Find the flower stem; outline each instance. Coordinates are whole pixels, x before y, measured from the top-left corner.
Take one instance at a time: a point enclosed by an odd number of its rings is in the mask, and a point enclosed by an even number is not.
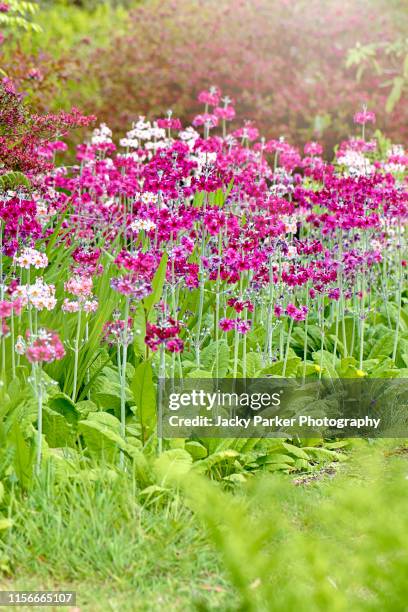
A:
[[[81,316],[82,312],[80,308],[78,312],[76,336],[74,350],[74,375],[72,395],[71,398],[73,402],[75,402],[77,394],[78,369],[79,357],[80,334],[81,332]]]
[[[286,374],[286,370],[289,352],[291,335],[293,327],[293,320],[291,317],[287,338],[286,348],[283,366],[282,373],[283,378]]]
[[[40,473],[41,468],[42,452],[42,427],[43,405],[42,378],[42,370],[41,363],[39,363],[33,367],[34,382],[37,401],[37,448],[36,467],[36,471],[37,477]]]
[[[122,359],[120,381],[120,429],[121,437],[125,440],[126,432],[126,373],[127,359],[128,337],[128,324],[130,303],[130,299],[127,297],[125,302],[124,323],[124,331],[123,340]],[[121,449],[120,456],[120,467],[123,468],[124,462],[124,453]]]

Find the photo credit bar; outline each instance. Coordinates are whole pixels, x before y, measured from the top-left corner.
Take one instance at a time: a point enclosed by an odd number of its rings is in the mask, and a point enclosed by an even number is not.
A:
[[[293,378],[229,379],[174,379],[167,378],[159,380],[157,397],[158,433],[159,438],[258,438],[267,437],[288,438],[292,437],[389,438],[408,437],[408,379],[336,379],[304,380]]]

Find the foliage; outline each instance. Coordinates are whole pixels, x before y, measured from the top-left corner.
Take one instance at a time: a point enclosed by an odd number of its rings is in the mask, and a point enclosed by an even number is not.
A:
[[[26,33],[19,31],[10,31],[4,42],[0,47],[0,66],[2,73],[11,78],[20,91],[24,91],[25,101],[39,112],[69,110],[72,105],[73,92],[79,88],[84,99],[95,97],[98,85],[95,79],[84,81],[81,75],[81,68],[88,60],[91,48],[107,44],[113,30],[119,33],[127,13],[121,8],[113,8],[106,4],[99,3],[91,10],[69,4],[50,3],[41,5],[41,9],[36,15],[36,20],[40,29]]]
[[[32,18],[36,13],[38,9],[37,3],[23,0],[9,0],[6,2],[2,3],[0,13],[0,27],[3,39],[4,41],[4,33],[14,32],[20,30],[34,32],[40,32],[41,30],[38,24],[32,22]]]
[[[296,142],[303,142],[314,135],[320,137],[330,146],[350,132],[349,118],[355,107],[366,101],[376,108],[380,123],[396,141],[405,140],[407,123],[404,107],[397,108],[389,118],[382,110],[385,105],[385,92],[379,86],[383,80],[367,72],[356,83],[352,71],[346,67],[347,50],[359,42],[365,45],[375,42],[379,35],[392,38],[395,27],[387,3],[359,1],[343,3],[340,9],[337,2],[326,2],[323,11],[320,0],[291,2],[281,0],[248,2],[217,2],[183,1],[175,3],[170,1],[143,3],[131,13],[126,32],[111,36],[111,44],[93,53],[87,78],[97,83],[97,113],[101,120],[107,122],[116,130],[120,130],[138,114],[158,115],[164,108],[171,108],[184,120],[198,110],[192,101],[201,88],[215,84],[226,87],[233,98],[240,98],[240,113],[248,119],[253,119],[265,135],[281,134]],[[80,106],[84,104],[80,88],[74,100]],[[94,112],[96,107],[85,106],[86,110]]]
[[[357,453],[353,466],[354,478],[347,472],[322,488],[305,492],[300,486],[296,489],[284,479],[264,479],[253,482],[247,498],[236,498],[215,488],[206,482],[189,482],[189,496],[193,501],[193,507],[209,529],[210,537],[222,555],[232,581],[240,596],[240,610],[296,609],[304,611],[343,610],[373,610],[380,609],[390,611],[404,607],[407,594],[405,578],[408,561],[406,550],[406,523],[403,509],[406,497],[406,461],[401,459],[386,467],[373,450]]]
[[[29,491],[44,466],[55,463],[59,448],[68,453],[59,459],[59,469],[71,473],[70,461],[97,461],[138,471],[145,494],[167,493],[166,472],[176,464],[183,474],[198,472],[232,488],[262,472],[312,473],[322,465],[342,463],[347,443],[318,439],[206,439],[158,440],[156,433],[157,380],[163,378],[302,378],[313,381],[343,377],[404,378],[407,372],[408,339],[407,298],[405,286],[407,197],[404,180],[408,158],[377,133],[378,143],[360,138],[342,142],[333,164],[322,161],[320,144],[308,142],[304,155],[283,140],[259,141],[259,133],[250,123],[228,135],[226,114],[234,114],[230,101],[220,107],[221,91],[202,91],[199,96],[209,112],[192,120],[205,136],[170,116],[152,124],[141,117],[117,148],[107,125],[94,130],[90,141],[78,147],[78,165],[70,167],[59,166],[54,157],[66,147],[55,138],[55,130],[90,121],[78,115],[30,116],[9,81],[4,83],[3,137],[15,137],[15,126],[33,136],[28,179],[11,165],[3,174],[1,204],[4,285],[0,309],[2,324],[1,361],[2,373],[3,486],[9,489],[15,483]],[[364,109],[354,117],[364,136],[375,116]],[[11,148],[14,156],[21,148],[18,139]],[[381,227],[381,241],[373,240]]]
[[[406,448],[401,439],[400,443],[357,446],[348,465],[334,476],[330,471],[294,481],[276,474],[254,480],[232,493],[196,475],[184,476],[181,485],[142,492],[139,473],[118,473],[107,466],[98,466],[88,460],[86,472],[74,460],[69,475],[59,469],[61,454],[56,454],[54,464],[28,495],[21,496],[17,489],[2,495],[0,506],[3,516],[0,537],[1,585],[21,589],[50,588],[60,585],[77,592],[77,604],[85,611],[106,610],[106,602],[129,612],[135,609],[131,594],[137,589],[139,606],[148,610],[165,605],[173,610],[219,608],[225,610],[264,610],[285,608],[316,611],[332,609],[357,611],[379,609],[392,612],[405,606],[406,594]]]
[[[27,179],[21,176],[21,172],[30,173],[37,173],[41,170],[49,169],[50,165],[41,153],[41,146],[58,137],[66,135],[69,130],[81,126],[87,126],[93,121],[95,117],[83,117],[76,108],[71,113],[45,114],[41,115],[35,114],[24,104],[22,94],[18,92],[14,83],[11,79],[5,76],[0,84],[0,168],[5,177],[1,179],[1,185],[4,190],[11,181],[12,186],[22,185],[29,186]]]
[[[387,113],[392,113],[398,104],[402,107],[402,102],[406,97],[408,89],[408,39],[400,37],[391,42],[373,43],[369,45],[363,45],[359,44],[348,52],[347,66],[357,66],[357,78],[360,80],[366,71],[369,70],[386,79],[380,85],[386,88],[389,92],[386,102],[385,109]]]

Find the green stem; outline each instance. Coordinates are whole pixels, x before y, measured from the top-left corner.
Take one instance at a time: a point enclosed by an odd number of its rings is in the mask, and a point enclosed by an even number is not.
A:
[[[81,309],[78,312],[77,325],[76,336],[75,340],[74,353],[74,373],[73,388],[71,398],[73,402],[75,402],[77,394],[78,371],[79,355],[80,336],[81,330],[81,316],[82,312]]]
[[[399,217],[398,226],[398,256],[397,260],[398,270],[397,284],[398,282],[397,291],[397,313],[393,349],[392,358],[395,364],[399,339],[400,318],[401,314],[402,294],[402,275],[401,252],[401,221]]]
[[[42,452],[42,427],[43,405],[42,380],[41,371],[41,362],[33,367],[33,372],[36,396],[37,398],[37,448],[36,467],[36,471],[37,477],[40,473],[41,468]]]
[[[290,322],[287,339],[285,355],[282,373],[283,378],[286,374],[286,370],[289,352],[291,335],[293,327],[293,319],[291,319]]]
[[[120,429],[121,437],[125,440],[126,432],[126,373],[127,359],[128,337],[128,325],[130,302],[130,298],[126,296],[124,316],[124,331],[123,340],[122,359],[120,379]],[[120,467],[123,468],[124,462],[124,453],[121,449],[120,458]]]

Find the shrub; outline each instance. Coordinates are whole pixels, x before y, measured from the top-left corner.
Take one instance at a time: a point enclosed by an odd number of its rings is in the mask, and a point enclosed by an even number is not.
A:
[[[284,134],[293,140],[302,141],[313,135],[321,136],[324,131],[325,142],[333,145],[336,140],[348,134],[350,127],[348,118],[362,102],[367,102],[377,110],[384,108],[388,91],[378,88],[381,78],[368,72],[357,82],[354,69],[346,68],[347,51],[359,41],[365,45],[380,38],[392,40],[396,28],[392,12],[383,1],[348,0],[340,5],[333,0],[326,1],[324,11],[320,1],[254,0],[177,0],[154,1],[137,6],[131,13],[126,32],[113,36],[108,46],[95,52],[87,66],[83,67],[85,79],[97,79],[99,86],[97,98],[99,117],[116,129],[121,129],[139,113],[162,114],[171,104],[178,116],[190,118],[197,108],[190,102],[203,87],[216,84],[240,98],[240,114],[256,121],[266,135]],[[379,117],[379,125],[399,141],[407,135],[407,111],[400,103],[389,116],[384,112]],[[95,110],[95,98],[88,101],[88,110]],[[75,102],[82,106],[81,90]]]

